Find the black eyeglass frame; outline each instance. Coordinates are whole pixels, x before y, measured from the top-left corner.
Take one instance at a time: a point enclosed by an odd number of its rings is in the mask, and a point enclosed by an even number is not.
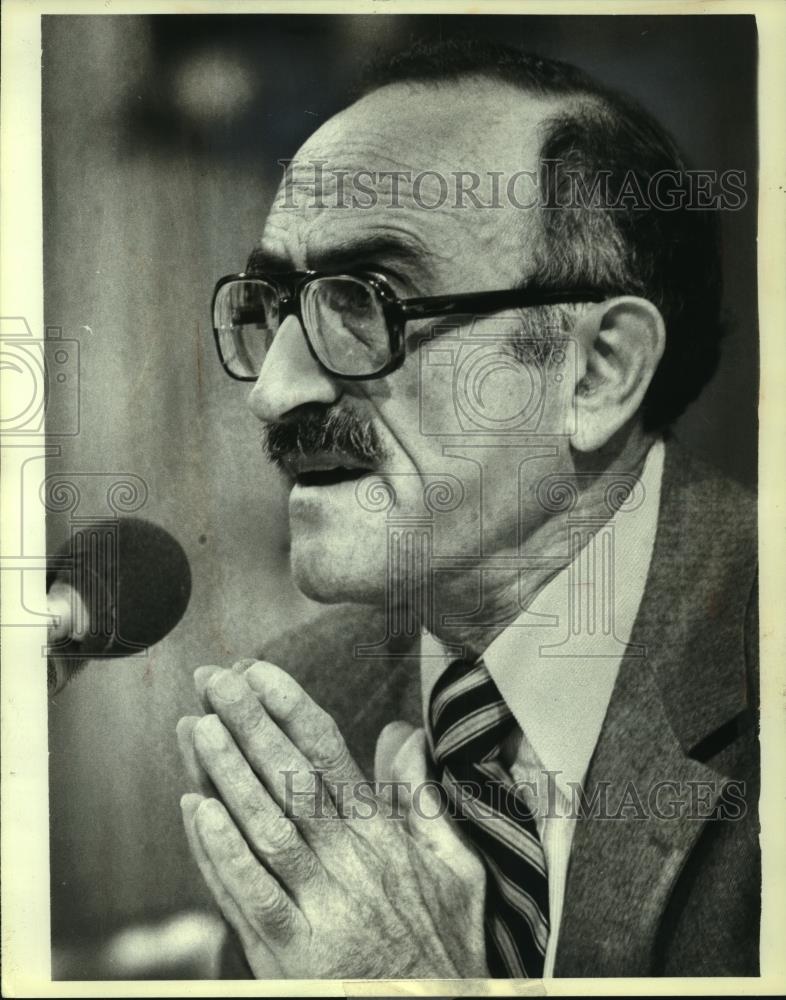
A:
[[[257,279],[279,289],[279,329],[288,316],[295,315],[299,322],[310,353],[323,370],[333,377],[345,381],[364,381],[382,378],[400,367],[406,355],[404,331],[407,321],[444,317],[469,313],[491,314],[506,308],[602,301],[609,297],[609,292],[586,288],[555,290],[522,288],[400,299],[383,276],[369,271],[320,271],[309,270],[270,274],[256,271],[225,275],[217,281],[211,301],[211,321],[219,360],[225,372],[236,381],[257,382],[258,375],[239,376],[231,371],[222,354],[219,331],[215,323],[215,303],[221,288],[230,282]],[[302,315],[300,301],[303,290],[317,278],[345,277],[363,280],[371,286],[379,297],[388,331],[390,358],[384,366],[372,374],[346,375],[332,369],[320,359],[313,345]]]

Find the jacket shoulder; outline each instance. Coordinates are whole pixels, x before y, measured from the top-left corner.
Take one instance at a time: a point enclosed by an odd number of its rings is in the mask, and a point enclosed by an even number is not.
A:
[[[712,545],[715,550],[726,549],[731,553],[756,554],[757,538],[757,497],[753,490],[723,473],[716,467],[688,450],[674,438],[667,439],[662,490],[662,511],[671,502],[679,504],[686,521],[700,524],[705,528],[705,532],[693,532],[685,541],[690,544],[699,537]]]
[[[672,726],[686,752],[699,752],[706,759],[706,740],[741,712],[749,717],[755,701],[758,636],[754,634],[757,563],[757,505],[752,492],[693,455],[672,439],[667,439],[655,544],[646,587],[634,632],[637,640],[647,646]]]

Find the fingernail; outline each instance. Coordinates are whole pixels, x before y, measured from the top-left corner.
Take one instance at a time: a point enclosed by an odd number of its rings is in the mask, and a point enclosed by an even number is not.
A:
[[[193,675],[194,685],[198,694],[202,696],[211,676],[215,673],[224,668],[214,665],[207,665],[199,667],[194,670]]]
[[[206,799],[201,805],[199,809],[199,819],[206,827],[217,831],[222,829],[225,825],[223,811],[218,802],[214,799]]]
[[[181,810],[183,814],[190,817],[196,810],[204,799],[201,795],[194,793],[186,793],[181,797],[180,804]]]
[[[200,721],[195,728],[195,735],[200,739],[207,743],[211,748],[218,749],[223,749],[227,744],[226,733],[222,723],[216,715],[206,715]]]
[[[248,668],[254,665],[257,661],[252,658],[242,658],[232,665],[232,670],[235,674],[242,675],[246,672]]]
[[[237,702],[243,697],[246,687],[236,674],[232,673],[231,671],[225,670],[214,679],[211,683],[211,692],[216,695],[223,701],[229,703]]]
[[[269,666],[271,665],[266,661],[255,661],[250,667],[246,669],[244,676],[246,683],[257,693],[264,693],[270,676]]]
[[[190,715],[180,717],[176,725],[176,734],[179,736],[190,737],[193,733],[193,729],[201,717]]]

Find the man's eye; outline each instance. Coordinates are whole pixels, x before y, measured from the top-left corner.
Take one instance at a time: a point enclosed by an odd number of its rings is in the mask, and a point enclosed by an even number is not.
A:
[[[404,273],[385,265],[376,264],[368,266],[367,271],[370,273],[376,274],[383,278],[397,295],[401,297],[410,297],[418,294],[415,289],[411,280]]]
[[[371,292],[367,287],[359,283],[345,281],[328,287],[327,302],[331,307],[344,311],[355,312],[367,310],[372,300]]]

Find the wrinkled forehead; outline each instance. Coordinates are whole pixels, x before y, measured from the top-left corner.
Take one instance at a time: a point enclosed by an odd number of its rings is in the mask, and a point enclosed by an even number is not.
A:
[[[393,84],[375,91],[331,119],[309,138],[286,168],[264,230],[263,245],[271,258],[280,257],[296,268],[322,267],[322,259],[362,236],[393,235],[437,264],[453,260],[470,246],[478,250],[500,240],[513,246],[538,224],[535,208],[527,209],[526,196],[534,192],[543,121],[557,104],[484,79],[450,84]],[[512,178],[515,203],[508,197]]]

